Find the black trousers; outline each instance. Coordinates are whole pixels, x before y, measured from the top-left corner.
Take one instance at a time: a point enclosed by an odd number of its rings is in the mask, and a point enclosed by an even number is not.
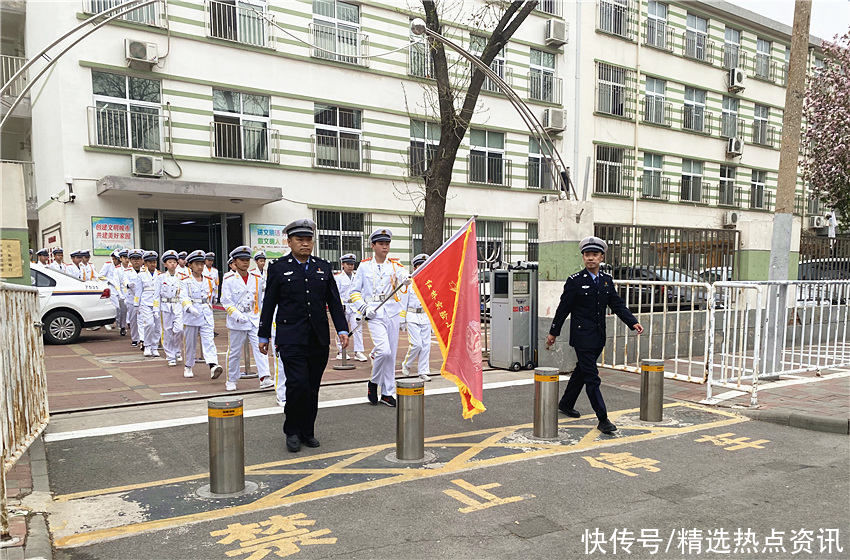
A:
[[[286,376],[286,404],[284,409],[285,415],[283,430],[286,435],[297,435],[302,438],[313,437],[315,421],[317,417],[319,389],[323,373],[328,361],[328,346],[320,342],[311,328],[310,338],[308,344],[290,345],[282,345],[278,347],[284,367]]]
[[[591,349],[575,348],[577,359],[577,365],[569,380],[559,405],[562,409],[573,409],[583,385],[594,412],[600,420],[607,418],[607,410],[600,389],[601,381],[596,362],[603,348]]]

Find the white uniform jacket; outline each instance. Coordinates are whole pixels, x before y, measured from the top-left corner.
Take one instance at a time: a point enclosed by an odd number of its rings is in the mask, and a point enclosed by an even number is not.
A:
[[[357,308],[361,307],[362,302],[365,302],[370,309],[375,309],[397,287],[405,281],[409,276],[406,269],[394,259],[387,258],[383,264],[377,264],[371,257],[362,261],[353,280],[350,290],[349,301]],[[401,303],[401,293],[396,292],[394,296],[377,311],[376,317],[394,317],[399,315],[402,308]]]
[[[139,307],[139,306],[154,307],[156,283],[155,281],[160,273],[156,270],[152,273],[146,269],[142,269],[137,275],[134,281],[134,306]]]
[[[248,270],[246,282],[238,272],[229,272],[225,275],[222,283],[220,300],[227,313],[226,325],[229,330],[255,330],[259,328],[260,308],[262,302],[263,282],[262,276],[255,271]]]
[[[156,278],[155,285],[154,297],[162,312],[172,313],[176,315],[182,315],[183,305],[183,299],[181,295],[185,276],[175,272],[174,276],[167,272],[159,274]]]
[[[182,303],[184,311],[183,318],[184,325],[189,326],[201,326],[206,323],[213,327],[214,322],[213,311],[211,306],[213,297],[214,285],[209,278],[204,277],[199,281],[195,280],[194,276],[190,275],[183,282],[182,299]]]
[[[343,270],[335,273],[334,279],[335,279],[340,296],[347,312],[356,310],[358,306],[354,305],[350,302],[351,290],[355,278],[357,273],[353,272],[351,278]]]
[[[430,320],[421,302],[412,286],[408,286],[400,291],[408,290],[402,297],[402,307],[401,315],[402,321],[414,324],[426,325],[430,325]]]

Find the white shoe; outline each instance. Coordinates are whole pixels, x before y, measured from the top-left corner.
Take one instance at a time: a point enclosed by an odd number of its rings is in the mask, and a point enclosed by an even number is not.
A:
[[[431,381],[431,377],[428,374],[424,373],[420,373],[418,377],[423,381],[427,382]]]
[[[341,360],[342,358],[342,354],[340,353],[342,352],[338,353],[334,359],[337,360]]]
[[[364,362],[368,361],[368,358],[361,352],[355,352],[354,357],[355,360],[360,362]]]
[[[188,367],[184,367],[184,371],[183,374],[184,378],[192,378],[193,376],[193,372],[192,368]]]
[[[222,366],[217,364],[215,364],[211,367],[210,371],[210,375],[211,379],[217,379],[221,374],[224,370]]]
[[[403,366],[402,367],[402,371],[401,369],[402,376],[406,377],[411,375],[409,370],[407,367]]]
[[[104,326],[107,331],[112,331],[113,329],[112,325],[107,324],[107,325]]]
[[[170,367],[175,367],[176,365],[176,360],[168,360],[167,365]]]
[[[272,380],[271,376],[266,376],[260,381],[259,388],[261,389],[265,389],[272,388],[274,384],[273,380]]]
[[[151,352],[150,350],[146,348],[143,352],[143,356],[146,357],[153,357]]]
[[[160,356],[160,355],[157,349],[153,349],[151,352],[151,357],[159,358]]]
[[[235,391],[237,388],[236,383],[230,382],[229,381],[225,383],[225,387],[226,391]]]
[[[276,402],[279,407],[285,407],[286,401],[284,400],[282,401],[278,399],[276,399]]]

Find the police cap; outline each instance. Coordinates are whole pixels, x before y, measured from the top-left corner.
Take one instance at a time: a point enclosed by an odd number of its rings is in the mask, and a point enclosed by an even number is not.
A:
[[[592,251],[603,253],[607,252],[608,247],[605,241],[595,236],[591,236],[580,240],[579,247],[581,253]]]
[[[285,233],[287,237],[297,236],[312,237],[315,235],[315,230],[316,226],[315,222],[309,219],[301,219],[292,222],[286,226]]]

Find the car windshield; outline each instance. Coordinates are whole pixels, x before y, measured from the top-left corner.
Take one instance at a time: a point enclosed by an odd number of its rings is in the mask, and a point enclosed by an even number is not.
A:
[[[655,269],[655,272],[658,277],[665,281],[674,282],[698,282],[699,280],[681,271],[670,269]]]

